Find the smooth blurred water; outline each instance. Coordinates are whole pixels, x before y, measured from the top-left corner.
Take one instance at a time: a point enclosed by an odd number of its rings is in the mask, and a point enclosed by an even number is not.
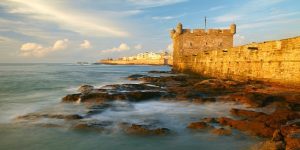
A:
[[[72,130],[68,128],[48,128],[31,125],[18,124],[13,121],[15,117],[32,112],[63,113],[84,113],[85,107],[81,105],[67,104],[60,103],[62,97],[69,93],[74,93],[79,86],[83,84],[88,84],[100,87],[107,84],[126,83],[134,83],[125,79],[127,76],[133,74],[145,74],[149,71],[154,70],[158,70],[165,71],[171,69],[166,66],[140,66],[96,65],[56,64],[0,64],[0,149],[6,150],[13,149],[26,149],[30,150],[51,149],[63,150],[68,149],[88,149],[115,150],[119,149],[130,150],[170,149],[174,150],[187,149],[249,149],[250,146],[260,140],[250,136],[234,131],[232,136],[217,136],[207,132],[191,132],[185,128],[190,121],[196,121],[204,117],[228,116],[229,109],[233,107],[244,107],[239,105],[227,103],[215,103],[200,105],[184,102],[168,102],[152,101],[139,103],[119,102],[114,102],[117,107],[108,109],[102,113],[92,116],[92,119],[103,121],[142,123],[148,120],[158,120],[162,126],[171,129],[175,134],[161,137],[154,136],[150,137],[130,136],[117,131],[110,133],[86,132]]]

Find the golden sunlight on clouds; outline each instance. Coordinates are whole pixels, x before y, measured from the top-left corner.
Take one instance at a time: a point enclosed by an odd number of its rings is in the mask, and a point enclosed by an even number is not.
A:
[[[87,49],[92,48],[92,46],[90,42],[91,41],[85,40],[80,44],[80,47],[83,49]]]
[[[117,52],[119,52],[126,51],[130,49],[129,45],[126,44],[126,43],[122,43],[117,47],[116,47],[109,49],[103,50],[100,52],[104,53]]]
[[[20,0],[7,0],[10,4],[10,13],[17,13],[26,15],[30,18],[46,21],[50,22],[55,23],[60,26],[60,28],[85,35],[102,36],[111,36],[122,37],[130,35],[126,31],[122,31],[122,30],[115,26],[115,24],[104,19],[99,16],[94,16],[81,13],[77,11],[66,8],[63,8],[63,6],[56,6],[48,2],[39,0],[32,0],[28,1]]]
[[[34,43],[26,43],[22,45],[19,52],[20,56],[29,57],[43,57],[52,52],[63,50],[67,48],[68,46],[69,41],[68,39],[64,39],[62,40],[58,40],[54,43],[52,47],[44,47],[40,44]]]

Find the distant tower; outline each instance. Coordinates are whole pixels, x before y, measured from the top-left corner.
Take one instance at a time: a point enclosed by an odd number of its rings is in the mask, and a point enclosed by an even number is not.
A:
[[[206,32],[207,28],[207,17],[205,15],[205,20],[204,25],[205,23],[205,27],[204,28]]]
[[[230,27],[230,32],[233,34],[237,33],[236,32],[236,24],[231,24]]]
[[[178,23],[177,27],[176,28],[176,33],[181,34],[182,34],[183,28],[183,27],[182,23]]]

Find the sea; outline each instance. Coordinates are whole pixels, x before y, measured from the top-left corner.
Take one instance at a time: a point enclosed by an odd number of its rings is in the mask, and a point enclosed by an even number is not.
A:
[[[171,130],[172,134],[164,136],[148,136],[128,135],[123,132],[116,126],[112,126],[112,132],[79,131],[71,128],[69,123],[63,120],[44,119],[42,123],[53,123],[61,125],[52,127],[39,126],[37,121],[31,121],[24,123],[16,122],[16,117],[30,113],[83,114],[88,110],[84,104],[66,104],[61,102],[62,98],[67,94],[76,93],[78,88],[82,85],[92,85],[99,88],[105,85],[111,84],[138,83],[137,81],[130,81],[125,78],[133,74],[145,74],[155,76],[159,76],[162,74],[149,74],[148,71],[168,71],[172,69],[168,66],[150,66],[112,65],[92,64],[88,65],[68,64],[0,64],[0,150],[155,150],[193,150],[197,149],[208,150],[248,150],[255,144],[263,140],[234,130],[231,136],[221,136],[210,133],[210,131],[191,131],[186,128],[189,122],[197,121],[205,117],[217,117],[224,116],[233,117],[228,113],[231,108],[240,108],[245,107],[239,104],[216,102],[217,103],[197,104],[187,102],[171,101],[162,101],[154,99],[146,102],[132,102],[116,101],[114,109],[108,109],[101,113],[91,116],[92,119],[100,121],[111,121],[115,123],[124,122],[142,124],[150,120],[157,121],[161,126]]]

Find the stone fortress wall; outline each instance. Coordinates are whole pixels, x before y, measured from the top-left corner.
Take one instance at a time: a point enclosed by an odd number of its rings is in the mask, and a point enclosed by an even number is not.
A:
[[[171,36],[173,40],[174,47],[173,58],[173,66],[174,70],[182,72],[188,71],[206,76],[224,79],[243,80],[257,80],[281,84],[291,86],[295,86],[300,87],[300,37],[296,37],[287,39],[257,43],[253,43],[237,47],[232,47],[233,43],[233,36],[235,33],[236,27],[235,25],[231,25],[230,29],[224,30],[213,30],[213,32],[209,30],[205,32],[202,30],[200,36],[197,32],[195,33],[189,32],[192,30],[182,29],[182,24],[179,24],[176,30],[171,30]]]

